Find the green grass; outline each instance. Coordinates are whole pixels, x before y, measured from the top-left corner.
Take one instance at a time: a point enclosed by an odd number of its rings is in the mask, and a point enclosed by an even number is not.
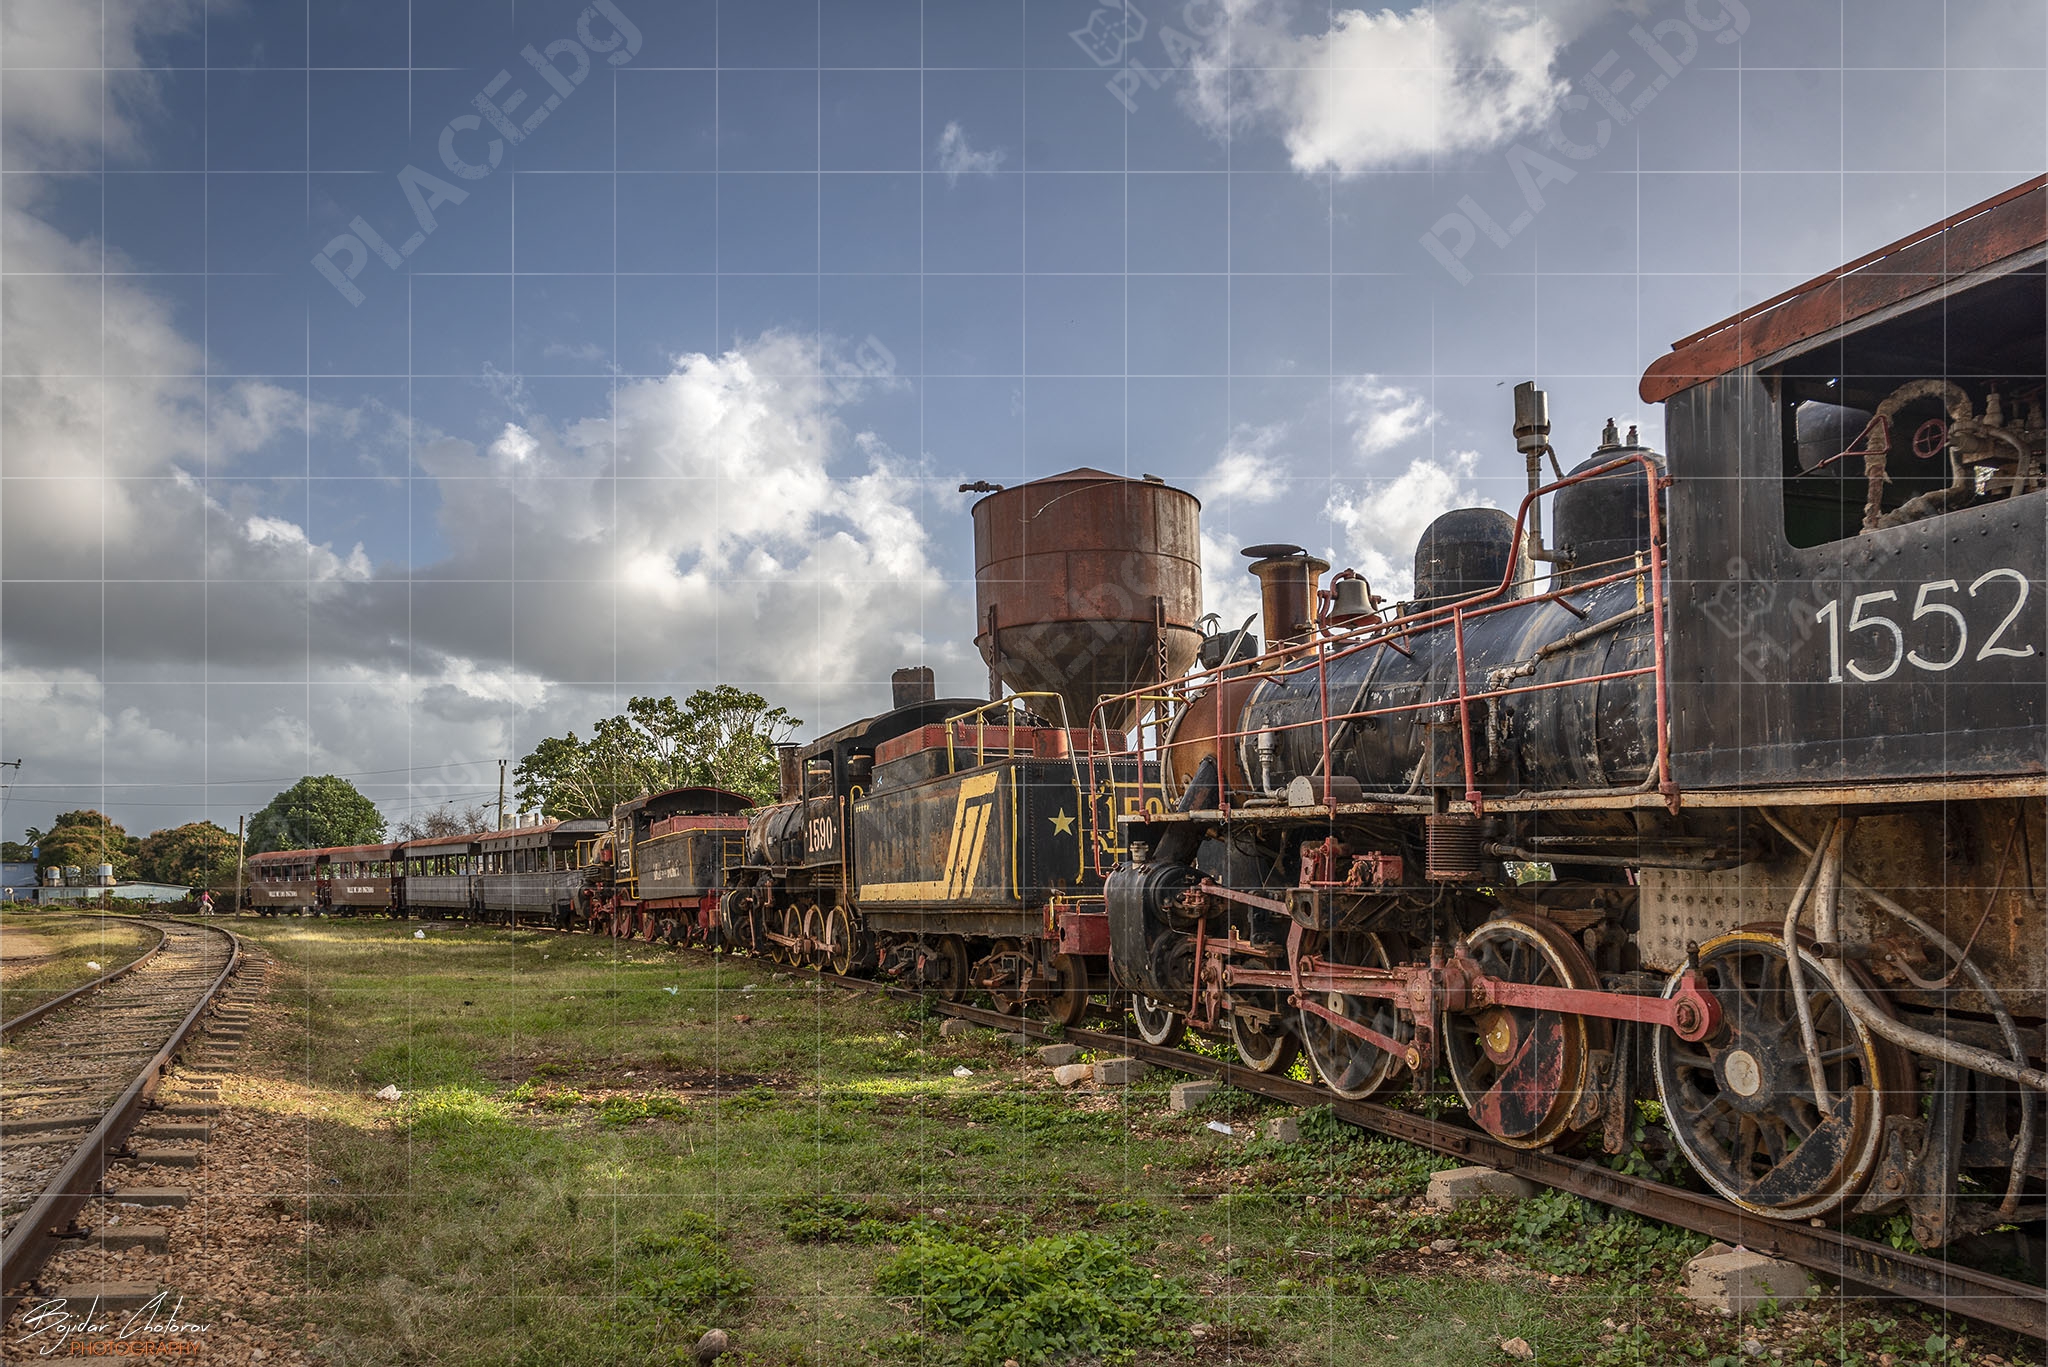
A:
[[[251,1054],[278,1082],[253,1103],[292,1107],[306,1119],[318,1233],[297,1276],[305,1294],[272,1310],[278,1323],[316,1323],[300,1340],[316,1362],[680,1363],[705,1326],[732,1334],[734,1364],[1231,1363],[1381,1363],[1425,1367],[1502,1362],[1501,1339],[1524,1337],[1546,1362],[1708,1362],[1738,1352],[1744,1329],[1683,1310],[1673,1288],[1691,1237],[1559,1198],[1430,1214],[1413,1203],[1443,1159],[1309,1111],[1299,1145],[1221,1136],[1205,1128],[1215,1114],[1254,1122],[1281,1109],[1249,1094],[1226,1092],[1204,1114],[1170,1114],[1164,1073],[1106,1095],[1068,1092],[996,1035],[941,1041],[932,1013],[756,963],[551,935],[364,922],[238,922],[282,961],[277,994],[292,1022]],[[1914,1318],[1824,1341],[1837,1322],[1784,1316],[1772,1341],[1824,1351],[1831,1367],[1876,1344],[1921,1344],[1934,1329]],[[370,1097],[388,1083],[405,1094],[396,1104]]]
[[[128,919],[72,910],[36,910],[10,906],[0,912],[0,1019],[10,1019],[131,962],[157,942],[157,932]]]

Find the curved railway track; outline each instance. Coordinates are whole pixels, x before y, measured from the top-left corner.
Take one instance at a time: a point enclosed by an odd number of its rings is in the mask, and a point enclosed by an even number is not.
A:
[[[161,935],[158,945],[130,964],[0,1026],[0,1241],[0,1278],[8,1307],[104,1180],[106,1166],[117,1158],[188,1036],[242,960],[238,938],[222,928],[167,920],[144,921]]]

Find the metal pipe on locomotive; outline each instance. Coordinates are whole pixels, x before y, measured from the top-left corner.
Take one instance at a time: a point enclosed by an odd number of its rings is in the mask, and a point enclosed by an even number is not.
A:
[[[1644,379],[1644,399],[1666,402],[1672,463],[1609,426],[1598,450],[1569,472],[1556,471],[1545,397],[1530,384],[1516,391],[1516,439],[1531,485],[1517,513],[1465,508],[1437,520],[1418,546],[1413,600],[1389,609],[1354,573],[1320,586],[1326,564],[1294,546],[1254,547],[1268,649],[1235,659],[1220,636],[1190,677],[1110,701],[1151,706],[1160,788],[1146,813],[1121,818],[1132,857],[1106,879],[1114,971],[1148,1040],[1194,1030],[1231,1040],[1248,1067],[1285,1069],[1304,1045],[1326,1086],[1351,1099],[1445,1072],[1476,1125],[1520,1147],[1630,1146],[1639,1100],[1658,1099],[1670,1139],[1713,1188],[1758,1215],[1804,1219],[1905,1210],[1922,1245],[2044,1214],[2041,1109],[2044,991],[2043,617],[2021,611],[2044,586],[2043,184],[1976,210],[1966,238],[1918,237],[1882,253],[1890,268],[1855,281],[1863,262],[1681,344]]]

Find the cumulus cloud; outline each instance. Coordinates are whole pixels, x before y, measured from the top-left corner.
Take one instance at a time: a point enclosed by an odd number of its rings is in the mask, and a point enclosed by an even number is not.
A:
[[[1283,492],[1287,464],[1281,446],[1289,430],[1285,424],[1276,423],[1258,426],[1241,426],[1209,472],[1196,482],[1194,491],[1205,504],[1227,502],[1238,506],[1265,504],[1278,499]]]
[[[1349,426],[1350,443],[1356,456],[1367,460],[1393,450],[1428,430],[1437,416],[1426,395],[1369,375],[1343,380],[1338,387],[1339,410]]]
[[[1371,582],[1375,592],[1394,599],[1413,590],[1413,553],[1422,533],[1436,517],[1453,508],[1494,506],[1477,488],[1480,453],[1459,450],[1446,456],[1418,456],[1392,477],[1341,481],[1332,489],[1324,513],[1342,534],[1351,564]]]
[[[957,121],[949,121],[942,131],[936,150],[938,170],[947,176],[949,183],[956,183],[962,175],[993,176],[1007,156],[1001,149],[975,150],[970,144],[963,128]]]
[[[892,380],[873,355],[819,337],[773,334],[676,360],[670,374],[619,385],[599,411],[546,416],[504,375],[477,377],[512,419],[487,436],[422,428],[371,400],[341,408],[263,381],[211,381],[203,344],[179,330],[171,304],[126,274],[96,239],[72,240],[47,222],[37,176],[10,176],[0,204],[8,277],[0,323],[9,358],[0,413],[0,749],[29,760],[7,808],[15,829],[71,804],[102,805],[141,830],[204,812],[230,822],[305,772],[352,773],[392,814],[470,797],[471,769],[616,709],[632,694],[732,681],[767,693],[822,729],[885,700],[890,669],[914,661],[973,676],[972,647],[952,640],[972,608],[935,567],[926,526],[962,510],[951,484],[927,480],[920,453],[898,453],[843,415]],[[151,91],[138,84],[100,110],[98,27],[70,7],[5,6],[10,83],[27,52],[61,70],[31,73],[39,98],[9,103],[9,166],[51,172],[131,148]],[[318,441],[352,451],[384,505],[365,517],[391,534],[381,552],[319,520],[325,492],[273,479],[268,455]],[[108,65],[119,65],[178,10],[108,5]],[[951,145],[965,172],[992,168],[1000,154],[975,152],[959,137]]]
[[[1566,89],[1556,70],[1561,49],[1613,5],[1612,0],[1454,0],[1398,12],[1390,8],[1314,11],[1328,23],[1321,31],[1299,32],[1295,22],[1307,12],[1282,0],[1220,0],[1224,15],[1192,67],[1193,79],[1181,97],[1192,115],[1219,137],[1250,125],[1277,131],[1297,171],[1354,174],[1491,149],[1544,122]]]
[[[135,150],[139,126],[162,110],[155,76],[147,70],[143,48],[153,37],[178,31],[197,19],[202,0],[110,0],[105,5],[15,4],[0,6],[0,49],[6,52],[11,91],[4,130],[0,129],[0,152],[10,172],[100,169],[101,155],[115,159]],[[107,78],[103,100],[102,67]]]

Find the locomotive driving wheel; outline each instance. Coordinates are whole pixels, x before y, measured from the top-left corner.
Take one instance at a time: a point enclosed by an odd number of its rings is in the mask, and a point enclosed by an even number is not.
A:
[[[788,965],[801,965],[802,959],[799,944],[803,929],[803,910],[793,905],[784,908],[781,914],[779,932],[789,943],[775,943],[775,959]]]
[[[1145,1042],[1154,1046],[1171,1048],[1177,1046],[1186,1035],[1186,1016],[1144,994],[1133,994],[1130,1003],[1130,1011],[1139,1036]]]
[[[1591,1053],[1606,1046],[1611,1033],[1605,1020],[1531,1007],[1496,1007],[1444,1015],[1442,1034],[1446,1063],[1473,1120],[1489,1133],[1515,1147],[1537,1149],[1564,1136],[1591,1077]],[[1488,976],[1513,983],[1597,991],[1598,977],[1584,951],[1565,929],[1540,917],[1515,915],[1487,923],[1467,936],[1466,950]]]
[[[805,967],[824,967],[829,957],[827,914],[814,904],[804,907],[801,916],[802,947],[796,953],[796,962]]]
[[[1301,1042],[1280,1013],[1274,1010],[1260,1020],[1234,1009],[1229,1016],[1229,1034],[1240,1060],[1246,1067],[1263,1074],[1284,1074],[1301,1054]]]
[[[1318,1075],[1333,1092],[1347,1100],[1362,1100],[1380,1090],[1400,1069],[1397,1057],[1305,1009],[1300,1013],[1300,1030],[1306,1050]],[[1405,956],[1406,945],[1396,936],[1338,930],[1330,936],[1322,955],[1327,962],[1346,966],[1388,968]],[[1411,1024],[1401,1017],[1392,1000],[1332,992],[1314,995],[1317,1005],[1386,1036],[1406,1042],[1412,1032]]]
[[[871,953],[864,949],[862,937],[854,928],[849,910],[842,903],[829,909],[825,916],[826,945],[824,955],[825,965],[831,972],[843,976],[857,975],[870,967]]]
[[[1721,1003],[1723,1027],[1710,1039],[1691,1045],[1667,1030],[1655,1031],[1652,1061],[1670,1132],[1691,1164],[1722,1195],[1747,1211],[1784,1219],[1818,1218],[1834,1211],[1856,1194],[1876,1163],[1888,1104],[1906,1092],[1910,1072],[1904,1056],[1846,1011],[1818,961],[1802,947],[1802,975],[1832,1111],[1822,1111],[1815,1094],[1792,996],[1785,948],[1779,933],[1745,929],[1710,940],[1699,952],[1699,984]]]

